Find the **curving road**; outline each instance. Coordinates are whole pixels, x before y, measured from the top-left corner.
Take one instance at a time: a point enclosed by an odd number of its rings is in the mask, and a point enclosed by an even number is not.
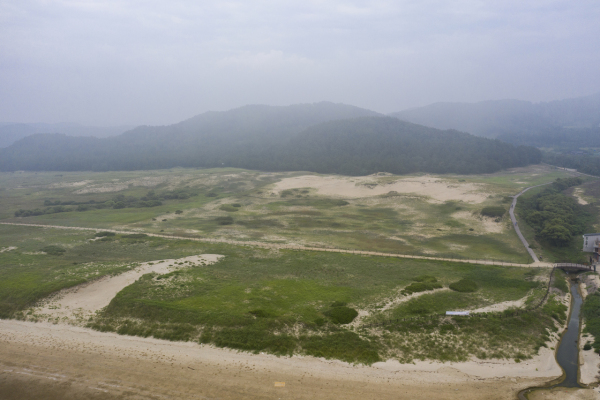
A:
[[[539,263],[539,260],[537,256],[534,252],[529,246],[527,241],[522,234],[518,225],[518,223],[514,214],[514,210],[517,203],[518,197],[527,191],[533,188],[547,185],[553,182],[549,182],[547,183],[528,187],[524,189],[516,195],[514,196],[513,201],[509,210],[509,213],[515,230],[518,236],[523,244],[535,263]]]

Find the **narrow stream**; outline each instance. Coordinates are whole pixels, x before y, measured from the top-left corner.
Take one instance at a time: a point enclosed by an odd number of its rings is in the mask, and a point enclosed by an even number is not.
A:
[[[565,375],[565,379],[558,384],[544,389],[551,389],[557,387],[582,387],[578,382],[579,360],[579,347],[578,345],[580,325],[580,313],[583,300],[578,291],[578,282],[574,281],[570,281],[571,303],[571,311],[567,328],[563,336],[556,353],[556,358],[558,363],[564,371]],[[530,393],[537,388],[531,388],[522,391],[518,394],[518,398],[522,400],[526,400],[525,395]]]
[[[562,387],[581,387],[578,382],[579,358],[579,349],[578,345],[580,324],[580,312],[583,300],[578,291],[578,283],[572,281],[570,289],[572,298],[571,303],[572,308],[567,329],[563,336],[556,354],[557,363],[565,370],[566,377],[561,383],[555,386]]]

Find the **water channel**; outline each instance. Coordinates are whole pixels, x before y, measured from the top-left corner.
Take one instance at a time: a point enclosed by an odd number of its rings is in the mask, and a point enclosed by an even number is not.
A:
[[[567,329],[563,335],[556,353],[556,360],[563,370],[565,378],[559,383],[544,389],[551,389],[557,387],[562,387],[575,388],[582,387],[578,382],[579,360],[579,347],[580,313],[583,300],[578,290],[578,283],[575,279],[570,281],[571,303],[571,312],[569,318]],[[535,387],[520,392],[518,396],[520,400],[526,400],[525,394],[534,391]]]

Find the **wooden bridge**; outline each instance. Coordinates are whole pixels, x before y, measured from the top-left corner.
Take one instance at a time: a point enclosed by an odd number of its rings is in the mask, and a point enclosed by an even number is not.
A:
[[[566,272],[581,272],[596,271],[596,268],[594,264],[593,266],[580,264],[570,263],[557,263],[553,265],[555,266],[553,267],[558,268]]]

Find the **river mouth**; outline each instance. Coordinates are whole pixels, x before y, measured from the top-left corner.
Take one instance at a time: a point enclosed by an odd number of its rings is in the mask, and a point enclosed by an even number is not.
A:
[[[557,384],[555,380],[548,383],[548,386],[525,389],[518,394],[519,400],[527,400],[529,394],[536,390],[545,389],[553,389],[558,387],[571,388],[584,388],[579,383],[579,351],[580,315],[583,299],[578,290],[579,283],[576,277],[569,279],[571,298],[571,311],[569,317],[567,328],[563,334],[556,352],[556,359],[563,371],[563,375],[564,379]]]

